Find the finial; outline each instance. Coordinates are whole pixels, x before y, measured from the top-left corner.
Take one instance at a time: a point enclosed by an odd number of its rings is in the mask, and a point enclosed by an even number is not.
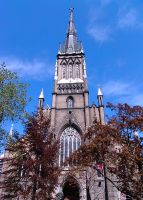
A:
[[[73,16],[74,8],[70,8],[70,22],[73,22]]]
[[[44,99],[44,94],[43,87],[39,96],[39,99]]]
[[[69,12],[71,12],[75,11],[74,10],[73,6],[72,8],[71,6],[69,10],[71,11]]]

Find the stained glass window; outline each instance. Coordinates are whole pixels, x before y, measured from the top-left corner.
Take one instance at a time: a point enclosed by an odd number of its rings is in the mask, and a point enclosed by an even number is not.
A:
[[[78,149],[81,143],[81,139],[79,134],[76,129],[75,129],[72,127],[67,127],[63,132],[60,139],[60,165],[63,165],[63,163],[66,159],[66,158],[70,156],[71,154],[72,153]]]

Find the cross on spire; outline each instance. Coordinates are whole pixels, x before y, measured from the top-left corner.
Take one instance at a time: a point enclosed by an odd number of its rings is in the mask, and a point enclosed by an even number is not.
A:
[[[77,36],[76,34],[76,30],[74,20],[74,8],[71,7],[69,10],[70,10],[70,17],[69,21],[67,34],[66,39],[64,44],[60,46],[59,53],[59,54],[64,53],[70,53],[68,54],[75,53],[80,53],[82,52],[83,54],[83,48],[81,42],[78,42]]]

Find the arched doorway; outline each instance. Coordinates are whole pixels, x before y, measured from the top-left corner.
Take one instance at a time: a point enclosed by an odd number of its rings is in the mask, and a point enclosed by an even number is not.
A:
[[[80,190],[78,182],[72,177],[68,177],[64,184],[63,188],[64,200],[79,200],[80,198]]]

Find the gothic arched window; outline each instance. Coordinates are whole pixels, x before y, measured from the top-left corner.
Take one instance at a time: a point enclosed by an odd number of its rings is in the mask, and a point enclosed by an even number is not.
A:
[[[63,132],[60,138],[60,158],[59,162],[60,166],[63,164],[67,157],[69,157],[74,151],[78,150],[78,149],[81,144],[81,138],[79,134],[76,129],[75,129],[72,127],[67,127]]]
[[[74,101],[72,97],[68,97],[67,100],[67,108],[73,108],[74,104],[73,106],[74,102]]]
[[[75,76],[76,78],[80,78],[80,73],[79,66],[80,65],[76,64],[76,71]]]
[[[62,79],[66,79],[66,66],[64,64],[62,67]]]
[[[69,79],[73,78],[73,67],[71,63],[69,66]]]

